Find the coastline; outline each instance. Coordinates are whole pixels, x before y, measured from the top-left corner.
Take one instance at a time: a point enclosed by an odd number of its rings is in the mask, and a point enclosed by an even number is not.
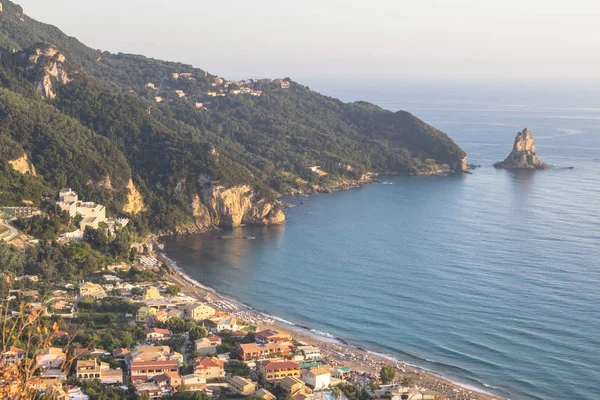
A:
[[[327,333],[296,324],[291,321],[254,309],[197,281],[190,276],[161,250],[157,254],[157,258],[165,264],[171,272],[163,277],[167,280],[180,286],[183,294],[199,299],[204,299],[220,311],[228,312],[239,320],[254,325],[259,329],[280,329],[291,332],[296,340],[319,348],[324,358],[333,366],[349,366],[352,370],[369,375],[377,376],[381,366],[392,364],[399,370],[395,381],[399,382],[404,378],[411,378],[423,392],[433,392],[449,400],[494,400],[507,399],[487,392],[483,389],[458,382],[452,381],[437,372],[404,362],[393,356],[381,353],[353,345],[341,338],[335,337]]]

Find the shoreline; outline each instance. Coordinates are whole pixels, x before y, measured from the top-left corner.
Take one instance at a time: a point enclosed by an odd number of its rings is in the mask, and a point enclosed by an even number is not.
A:
[[[378,375],[379,368],[384,365],[393,365],[399,370],[396,379],[398,383],[405,377],[412,379],[421,390],[433,392],[444,397],[449,400],[496,400],[507,399],[471,385],[451,380],[441,374],[423,367],[404,362],[392,355],[382,353],[352,344],[346,340],[306,326],[299,325],[277,316],[271,315],[253,308],[194,279],[173,260],[168,257],[163,249],[157,252],[157,258],[173,272],[163,277],[167,280],[180,286],[183,294],[200,299],[205,300],[220,311],[228,312],[239,320],[254,325],[259,329],[281,329],[293,333],[294,338],[300,342],[319,347],[323,356],[331,366],[345,365],[356,371],[370,375]]]

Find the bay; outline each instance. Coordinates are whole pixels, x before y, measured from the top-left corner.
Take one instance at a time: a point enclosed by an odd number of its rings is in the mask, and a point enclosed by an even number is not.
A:
[[[297,206],[288,210],[285,226],[237,228],[220,234],[254,236],[255,240],[217,240],[214,232],[167,239],[165,252],[193,278],[260,310],[441,373],[458,382],[516,399],[598,399],[600,380],[600,156],[600,95],[584,88],[526,87],[519,91],[504,87],[447,87],[415,85],[361,87],[350,84],[318,88],[347,101],[365,99],[392,110],[405,109],[449,134],[469,154],[469,162],[482,165],[472,173],[439,177],[382,177],[383,183],[331,194],[286,199]],[[555,166],[547,171],[513,172],[495,169],[491,165],[509,154],[516,132],[528,126],[532,131],[540,159]]]

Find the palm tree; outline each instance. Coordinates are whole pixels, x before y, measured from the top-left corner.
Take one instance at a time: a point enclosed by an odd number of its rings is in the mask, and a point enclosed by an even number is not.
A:
[[[342,393],[339,387],[337,386],[333,386],[335,387],[331,388],[331,392],[334,397],[335,400],[340,400],[342,396]]]

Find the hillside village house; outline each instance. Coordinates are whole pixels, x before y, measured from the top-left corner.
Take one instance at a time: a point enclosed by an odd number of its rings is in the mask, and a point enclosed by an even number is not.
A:
[[[90,282],[85,282],[80,286],[79,291],[79,296],[82,298],[92,298],[97,299],[106,297],[106,293],[104,289],[101,285]]]
[[[171,392],[175,392],[182,384],[182,377],[176,372],[167,372],[160,375],[156,376],[152,379],[156,384],[162,388],[169,390]]]
[[[176,361],[180,366],[183,361],[183,357],[180,353],[172,351],[170,347],[165,345],[163,346],[158,345],[156,346],[150,346],[146,345],[144,346],[139,346],[132,352],[126,355],[125,356],[125,360],[130,364],[135,361],[158,361],[171,360]]]
[[[76,374],[77,378],[82,380],[93,379],[99,379],[104,384],[123,384],[123,371],[119,369],[113,370],[107,362],[100,362],[96,359],[92,359],[90,360],[77,360],[76,369]]]
[[[198,303],[190,306],[186,308],[186,317],[198,321],[207,319],[215,315],[216,310],[205,303]]]
[[[145,323],[149,321],[149,317],[152,316],[156,315],[156,314],[158,310],[156,308],[146,307],[148,306],[143,306],[137,311],[136,316],[136,321],[139,322]]]
[[[202,355],[213,354],[217,353],[217,346],[221,344],[222,342],[221,338],[217,336],[207,336],[209,337],[202,338],[195,341],[195,349]]]
[[[268,329],[255,333],[256,342],[260,344],[274,343],[291,342],[292,335],[286,332],[270,329]]]
[[[198,374],[189,374],[182,376],[182,381],[183,383],[189,391],[198,391],[206,389],[206,378]]]
[[[25,352],[21,349],[14,346],[9,346],[2,354],[2,365],[10,364],[14,364],[21,361],[25,358]]]
[[[66,360],[66,355],[62,349],[54,347],[49,348],[43,349],[37,352],[36,357],[36,366],[39,368],[54,369],[59,369]]]
[[[320,348],[313,346],[298,346],[296,350],[304,355],[304,359],[306,360],[317,359],[321,358]]]
[[[225,318],[219,319],[215,326],[211,327],[211,332],[213,333],[217,333],[224,330],[236,331],[238,329],[237,320],[238,319],[231,317],[227,317],[229,318]]]
[[[302,379],[304,382],[315,390],[322,390],[330,386],[331,380],[331,376],[330,372],[328,368],[319,367],[315,367],[304,371],[302,375]]]
[[[135,385],[136,393],[137,397],[145,396],[149,399],[153,400],[154,399],[158,399],[162,397],[163,391],[156,383],[146,382],[142,382]]]
[[[265,361],[260,363],[259,369],[261,374],[267,382],[276,382],[281,380],[286,377],[291,377],[300,378],[300,366],[296,362],[290,361]]]
[[[167,339],[171,336],[171,332],[167,329],[159,328],[152,327],[154,328],[147,328],[144,330],[144,334],[146,338],[146,340],[151,341],[163,340]]]
[[[280,386],[284,392],[291,396],[295,396],[299,395],[313,393],[308,387],[306,387],[304,382],[296,377],[287,376],[280,380]]]
[[[254,393],[256,389],[256,385],[249,379],[238,376],[234,376],[234,377],[230,379],[229,384],[231,389],[235,392],[241,395],[246,396]]]
[[[206,357],[200,360],[196,360],[194,363],[194,373],[206,379],[217,378],[225,376],[224,366],[224,362],[216,358]]]
[[[154,286],[149,286],[145,289],[144,293],[143,300],[147,301],[148,300],[159,300],[163,298],[158,289]]]
[[[177,373],[179,368],[177,361],[173,360],[161,360],[157,361],[135,361],[131,363],[130,369],[132,382],[143,382],[156,376],[169,372]]]
[[[264,345],[260,345],[255,343],[239,343],[236,354],[243,361],[247,360],[265,358],[271,357],[278,354],[284,356],[290,354],[291,351],[288,343],[281,344],[277,343],[269,343]]]
[[[258,390],[257,390],[254,395],[258,398],[264,400],[276,400],[276,396],[267,390],[263,388],[262,388]]]

